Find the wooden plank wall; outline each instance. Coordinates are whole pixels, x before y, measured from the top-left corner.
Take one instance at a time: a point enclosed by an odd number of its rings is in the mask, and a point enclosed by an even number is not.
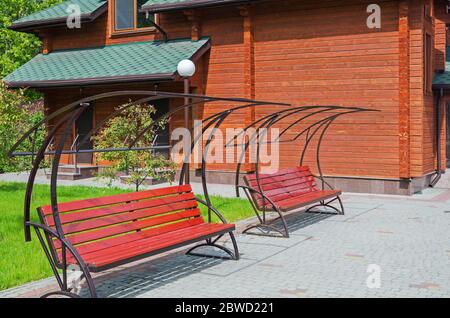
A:
[[[201,10],[195,29],[186,13],[180,12],[160,15],[160,22],[171,38],[190,37],[195,32],[212,37],[212,49],[198,64],[199,71],[193,85],[197,92],[209,95],[243,97],[291,103],[295,105],[326,105],[357,106],[381,110],[381,113],[359,114],[341,118],[333,125],[323,146],[322,161],[325,175],[391,178],[405,178],[422,176],[435,168],[433,96],[423,90],[423,41],[425,30],[434,35],[434,24],[425,22],[423,10],[424,0],[412,1],[381,0],[377,2],[382,8],[382,30],[368,29],[366,7],[374,1],[345,0],[341,1],[285,0],[249,7],[226,7]],[[152,32],[145,35],[110,38],[108,16],[104,16],[84,29],[71,32],[62,30],[52,34],[52,49],[92,46],[133,41],[151,40],[160,36]],[[280,165],[289,166],[298,164],[300,143],[282,146],[283,159]],[[268,113],[267,107],[252,114],[244,111],[223,127],[242,127],[251,120]],[[196,116],[204,117],[233,106],[224,102],[203,108]],[[232,170],[232,166],[216,165],[215,169]],[[60,104],[56,97],[49,97],[49,103]],[[112,107],[105,104],[103,116]],[[173,128],[181,124],[180,120],[173,123]],[[313,164],[315,158],[309,157],[308,162]],[[69,96],[61,92],[62,98]]]

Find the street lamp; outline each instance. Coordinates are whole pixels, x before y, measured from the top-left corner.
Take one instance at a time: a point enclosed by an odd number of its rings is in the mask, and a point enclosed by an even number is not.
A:
[[[179,75],[183,78],[184,82],[184,94],[190,94],[190,83],[189,79],[195,74],[196,68],[194,63],[188,59],[180,61],[177,67],[177,71]],[[190,184],[190,168],[189,164],[190,154],[190,150],[188,151],[185,157],[186,170],[185,173],[185,184]],[[184,110],[184,124],[187,129],[189,129],[189,109],[187,106]],[[190,98],[186,96],[184,99],[184,104],[187,105],[190,103]]]

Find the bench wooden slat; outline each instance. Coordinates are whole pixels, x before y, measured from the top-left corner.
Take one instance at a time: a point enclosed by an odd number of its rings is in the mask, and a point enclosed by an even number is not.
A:
[[[283,194],[287,194],[289,195],[294,192],[298,193],[315,191],[315,187],[313,187],[309,184],[305,183],[287,186],[283,184],[275,183],[273,186],[269,187],[263,187],[263,190],[265,194],[273,200],[275,201],[280,200],[276,197]]]
[[[291,168],[281,169],[275,173],[263,174],[259,174],[259,178],[262,182],[264,179],[271,178],[275,176],[287,176],[288,179],[293,173],[304,172],[306,172],[310,174],[310,170],[309,167],[305,166],[301,166],[299,167]],[[247,180],[251,181],[256,180],[256,174],[254,173],[252,174],[247,174],[246,176]]]
[[[316,201],[322,197],[326,198],[328,193],[319,190],[315,178],[307,166],[284,169],[272,174],[260,174],[260,185],[265,195],[269,198],[281,209],[285,211]],[[267,210],[273,209],[272,205],[259,194],[253,193],[252,197],[258,209],[263,209],[263,204]],[[256,174],[250,174],[243,177],[247,185],[257,190],[259,190]],[[332,196],[340,195],[340,191],[333,192]]]
[[[72,244],[90,269],[97,271],[114,266],[116,262],[124,263],[151,254],[189,244],[204,239],[232,232],[235,228],[234,225],[205,223],[190,185],[184,185],[134,193],[63,203],[58,205],[59,214],[63,231],[67,240]],[[50,206],[37,208],[41,219],[46,225],[54,228],[55,224]],[[51,238],[49,246],[61,258],[62,246],[59,240]],[[76,263],[69,252],[68,258],[69,262]]]
[[[87,242],[98,240],[104,238],[122,234],[164,224],[194,217],[200,217],[200,209],[193,209],[182,212],[178,212],[158,217],[143,220],[124,224],[115,225],[110,227],[102,228],[87,232],[72,235],[67,237],[71,243],[75,245]]]
[[[174,231],[186,228],[204,223],[204,220],[201,218],[194,218],[160,227],[152,228],[133,233],[126,235],[119,236],[107,238],[103,240],[96,241],[82,245],[77,246],[77,251],[81,254],[85,254],[102,250],[108,248],[116,246],[129,242],[139,240],[143,238],[148,238]]]
[[[274,186],[278,185],[278,187],[283,187],[289,185],[298,184],[296,185],[307,184],[316,185],[315,178],[311,175],[298,175],[294,174],[289,178],[285,177],[281,178],[274,177],[271,179],[266,179],[267,183],[260,183],[261,187],[264,189],[268,188],[269,189],[274,187]],[[248,183],[253,187],[256,188],[259,188],[258,184],[256,180],[253,181]]]
[[[273,182],[277,182],[284,183],[290,180],[300,182],[299,178],[308,178],[313,177],[311,173],[306,171],[298,172],[293,171],[289,174],[277,175],[266,176],[262,179],[260,179],[260,182],[261,186],[266,186],[272,184]],[[258,184],[255,176],[252,180],[247,179],[252,186],[257,186]]]
[[[104,259],[115,257],[121,257],[121,255],[126,255],[130,253],[137,249],[141,250],[143,249],[148,251],[153,249],[153,246],[158,245],[165,241],[170,244],[170,240],[177,240],[182,238],[186,238],[187,235],[194,235],[199,232],[205,232],[205,223],[196,226],[192,226],[187,229],[183,229],[170,232],[160,235],[156,238],[143,238],[139,240],[132,241],[116,246],[99,251],[88,253],[83,254],[83,258],[88,262],[95,260],[100,261]]]
[[[172,232],[158,236],[156,241],[149,239],[126,244],[100,252],[100,256],[95,253],[91,253],[90,255],[83,255],[87,258],[87,263],[95,266],[100,267],[126,259],[159,250],[185,242],[188,240],[194,240],[209,235],[221,232],[228,232],[234,229],[234,225],[224,224],[209,224],[205,223],[198,226],[200,228],[192,227],[183,232]]]
[[[140,192],[128,193],[111,196],[81,200],[58,204],[58,209],[59,213],[69,212],[70,211],[86,209],[91,208],[97,208],[103,206],[135,201],[156,197],[188,192],[192,192],[192,189],[190,185],[183,185],[181,186],[176,186],[152,190],[149,190]],[[44,215],[48,215],[52,213],[51,206],[47,205],[40,208],[44,214]]]
[[[193,200],[189,201],[186,201],[168,204],[150,209],[147,209],[130,212],[99,218],[89,220],[81,222],[68,224],[63,226],[64,231],[66,235],[74,233],[108,226],[131,221],[138,220],[159,215],[176,211],[183,210],[192,209],[197,207],[197,202]]]
[[[318,191],[309,193],[299,197],[295,197],[284,200],[278,202],[281,211],[286,212],[305,206],[315,203],[321,200],[325,200],[341,195],[341,191],[337,190],[326,190],[322,191]]]
[[[60,219],[62,224],[72,223],[74,222],[87,220],[122,213],[144,209],[170,204],[191,200],[195,200],[193,193],[185,193],[177,196],[168,196],[160,198],[136,202],[128,203],[105,207],[97,209],[85,210],[78,212],[72,212],[64,214],[60,214]],[[46,215],[47,224],[50,226],[54,225],[53,215]]]

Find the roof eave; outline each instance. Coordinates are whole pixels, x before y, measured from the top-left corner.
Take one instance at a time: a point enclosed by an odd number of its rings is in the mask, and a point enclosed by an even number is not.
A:
[[[62,17],[64,18],[59,18],[43,20],[31,21],[20,23],[14,23],[7,27],[7,28],[11,30],[23,32],[34,33],[33,31],[37,28],[43,28],[54,27],[64,25],[66,25],[67,17]],[[88,14],[83,14],[80,16],[81,22],[91,22],[98,18],[101,15],[106,12],[108,7],[106,2],[94,11]]]
[[[142,12],[157,13],[183,10],[201,8],[217,6],[223,6],[227,5],[236,4],[247,3],[257,1],[255,0],[211,0],[197,1],[189,0],[182,3],[173,3],[154,5],[143,5],[140,10]]]
[[[433,90],[445,89],[447,89],[445,90],[450,89],[450,84],[433,84],[432,87]]]
[[[84,79],[64,80],[37,81],[23,82],[9,82],[5,81],[6,86],[9,88],[33,88],[37,89],[48,88],[67,87],[80,86],[101,85],[104,84],[115,84],[135,82],[156,81],[172,81],[177,78],[176,73],[160,73],[162,74],[140,75],[123,76],[111,77],[104,77]]]

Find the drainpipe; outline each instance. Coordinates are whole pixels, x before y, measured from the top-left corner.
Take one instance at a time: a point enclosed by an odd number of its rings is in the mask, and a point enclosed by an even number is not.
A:
[[[436,126],[437,158],[437,170],[436,175],[430,183],[430,187],[434,187],[438,182],[441,179],[442,173],[441,155],[442,151],[441,146],[441,110],[440,101],[444,94],[444,92],[443,88],[441,88],[437,97],[436,108]]]
[[[146,15],[146,19],[148,19],[151,24],[162,34],[163,38],[163,42],[167,42],[168,40],[168,35],[166,31],[158,24],[154,21],[150,19],[149,18],[149,13],[147,10]]]

